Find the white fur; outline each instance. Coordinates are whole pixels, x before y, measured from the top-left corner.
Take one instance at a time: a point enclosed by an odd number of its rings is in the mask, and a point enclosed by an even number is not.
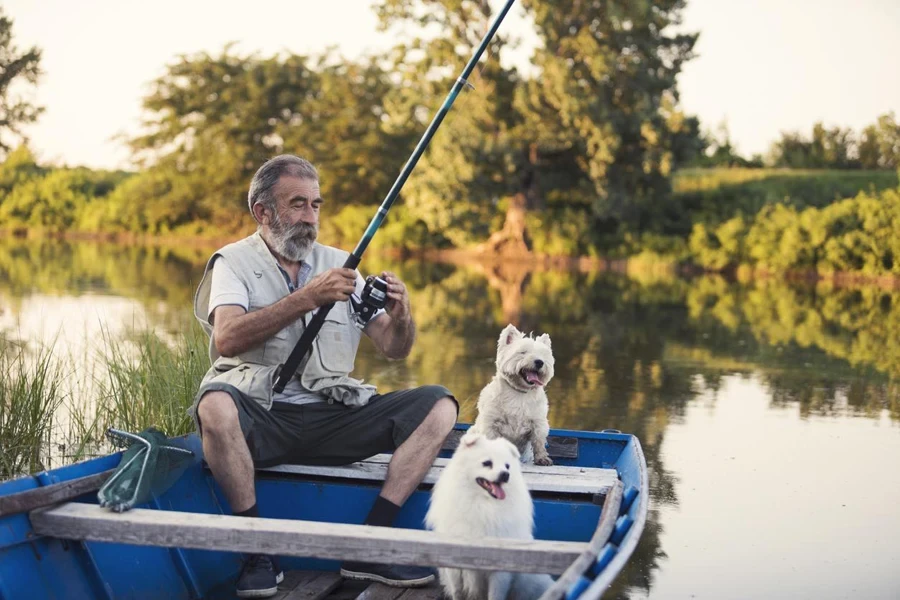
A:
[[[525,335],[512,325],[508,325],[501,333],[498,343],[496,363],[497,373],[481,392],[477,405],[478,414],[472,429],[490,438],[503,437],[514,443],[525,461],[541,465],[553,464],[545,447],[549,432],[548,411],[548,399],[544,388],[554,375],[554,360],[549,336],[544,334],[534,338]],[[536,371],[542,381],[541,386],[530,383],[521,376],[524,368]],[[534,368],[541,363],[540,368]]]
[[[426,521],[428,527],[439,533],[461,536],[477,540],[486,536],[533,540],[533,503],[521,473],[518,450],[505,439],[489,439],[478,433],[469,431],[461,440],[460,444],[433,489]],[[440,568],[439,573],[440,581],[447,596],[453,600],[529,600],[538,598],[554,581],[547,575]],[[509,481],[502,485],[506,495],[505,499],[496,499],[475,481],[480,477],[493,482],[501,481],[503,472],[509,472]]]

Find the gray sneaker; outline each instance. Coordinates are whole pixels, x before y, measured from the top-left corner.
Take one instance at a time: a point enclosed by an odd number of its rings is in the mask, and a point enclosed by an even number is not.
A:
[[[435,573],[433,569],[413,566],[387,565],[374,563],[352,562],[347,562],[342,565],[340,572],[341,576],[349,579],[378,582],[393,587],[423,587],[435,580]]]
[[[278,565],[277,560],[269,556],[256,554],[247,556],[244,561],[244,565],[238,579],[236,587],[236,595],[240,598],[267,598],[275,595],[278,590],[278,584],[282,582],[284,577],[283,573]]]

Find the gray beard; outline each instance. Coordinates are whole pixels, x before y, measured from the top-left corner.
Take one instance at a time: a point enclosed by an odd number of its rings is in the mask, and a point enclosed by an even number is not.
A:
[[[270,226],[270,234],[266,240],[277,254],[286,259],[293,262],[301,262],[307,258],[317,237],[318,231],[318,226],[300,222],[293,225],[286,225],[275,209]]]

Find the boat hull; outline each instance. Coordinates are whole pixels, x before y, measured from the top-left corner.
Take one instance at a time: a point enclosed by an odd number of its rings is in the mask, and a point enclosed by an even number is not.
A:
[[[0,599],[103,598],[204,598],[231,584],[240,569],[240,554],[229,552],[72,540],[34,534],[28,513],[0,516]],[[551,435],[577,440],[577,457],[555,459],[558,465],[616,469],[626,497],[611,543],[606,544],[600,557],[606,563],[579,577],[568,597],[599,598],[632,555],[645,523],[648,505],[647,472],[639,441],[633,436],[616,432],[551,431]],[[265,517],[339,523],[362,523],[379,490],[379,483],[265,472],[257,472],[257,495],[260,514]],[[590,540],[599,520],[601,498],[576,497],[550,493],[535,493],[535,535],[536,539],[583,542]],[[171,488],[143,508],[205,514],[231,514],[226,501],[208,471],[198,461]],[[119,453],[0,484],[0,497],[94,474],[116,467]],[[399,514],[395,526],[422,530],[430,490],[416,490]],[[281,561],[283,569],[337,571],[339,562],[302,557],[284,557]],[[185,441],[198,455],[202,454],[197,436],[188,436]],[[97,503],[96,491],[77,498],[79,502]]]

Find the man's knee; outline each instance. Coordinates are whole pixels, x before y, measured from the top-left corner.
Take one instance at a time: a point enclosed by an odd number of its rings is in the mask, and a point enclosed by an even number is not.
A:
[[[431,418],[433,428],[442,435],[448,434],[453,428],[457,421],[458,415],[458,406],[455,400],[449,396],[442,396],[434,405],[429,415]]]
[[[222,391],[212,391],[203,395],[199,402],[197,409],[197,415],[199,419],[203,434],[209,434],[214,435],[240,428],[240,424],[237,409],[231,395]]]

